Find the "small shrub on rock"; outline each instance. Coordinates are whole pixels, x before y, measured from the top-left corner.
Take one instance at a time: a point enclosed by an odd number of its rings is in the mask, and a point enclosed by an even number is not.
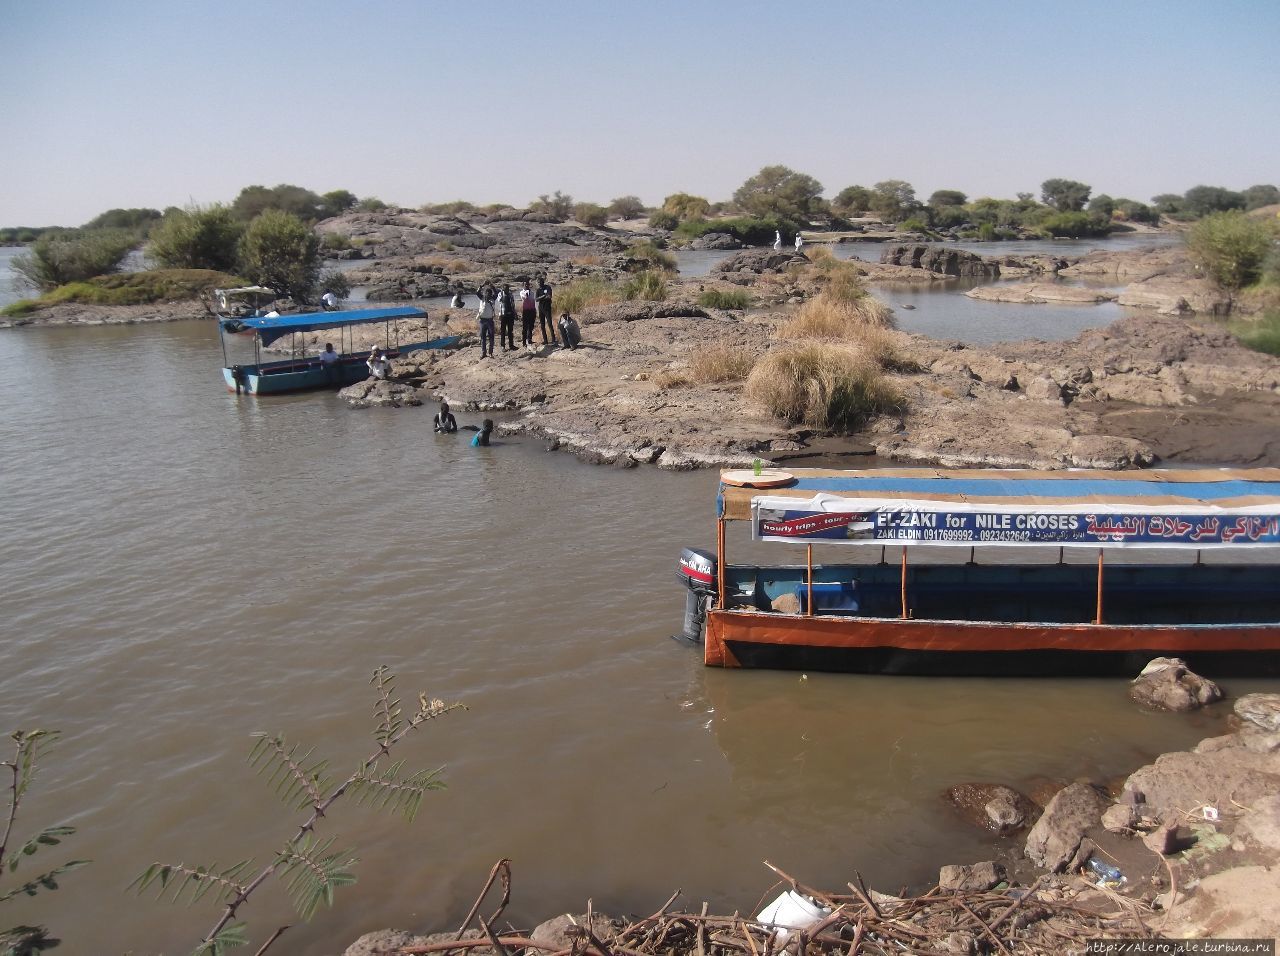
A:
[[[727,310],[739,310],[749,308],[752,302],[752,297],[746,290],[738,289],[729,290],[721,289],[710,289],[701,293],[698,298],[698,304],[704,307]]]
[[[559,312],[567,312],[576,315],[588,308],[616,303],[624,297],[616,286],[596,277],[588,277],[572,281],[555,289],[554,307]]]
[[[1258,281],[1262,276],[1265,262],[1272,251],[1272,243],[1279,237],[1273,221],[1252,218],[1237,210],[1209,214],[1195,224],[1187,234],[1187,246],[1192,257],[1216,283],[1227,289],[1238,289]]]
[[[595,228],[604,227],[608,221],[608,210],[604,207],[594,203],[583,202],[576,204],[573,208],[573,218],[584,225]]]
[[[668,290],[668,284],[664,272],[653,270],[646,270],[635,275],[623,284],[621,291],[622,298],[629,300],[663,301],[667,298]]]
[[[29,252],[13,257],[11,267],[30,285],[42,291],[48,291],[66,283],[79,282],[116,271],[137,241],[133,233],[117,230],[103,230],[80,233],[45,234],[34,244]]]
[[[783,348],[767,354],[758,361],[746,381],[746,395],[772,414],[789,422],[827,428],[840,432],[854,431],[877,414],[901,410],[905,401],[872,360],[846,346],[809,342]]]

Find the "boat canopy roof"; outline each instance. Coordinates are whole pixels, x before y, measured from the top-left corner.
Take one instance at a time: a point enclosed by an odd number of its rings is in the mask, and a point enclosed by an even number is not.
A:
[[[264,346],[292,333],[314,331],[354,325],[402,319],[427,319],[426,312],[416,307],[390,307],[384,308],[298,314],[269,317],[244,317],[237,320],[241,327],[254,330]]]
[[[1050,545],[1068,547],[1170,547],[1191,549],[1250,546],[1280,547],[1280,468],[1163,470],[1117,472],[1090,470],[1048,471],[911,468],[850,471],[795,469],[789,485],[765,490],[720,483],[719,514],[727,520],[752,520],[754,538],[779,541],[838,541],[857,544],[1002,545]]]

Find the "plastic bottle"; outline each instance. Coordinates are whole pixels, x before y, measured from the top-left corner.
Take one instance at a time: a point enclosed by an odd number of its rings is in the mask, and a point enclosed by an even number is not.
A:
[[[757,458],[753,460],[753,466],[754,474],[757,478],[761,475],[762,471],[762,463],[761,459]]]
[[[1117,868],[1095,857],[1091,857],[1087,863],[1088,868],[1104,882],[1121,883],[1125,879],[1121,871]]]

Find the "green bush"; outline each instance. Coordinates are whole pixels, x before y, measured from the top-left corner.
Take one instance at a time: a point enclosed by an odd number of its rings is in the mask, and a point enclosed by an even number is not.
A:
[[[243,280],[233,275],[210,270],[156,269],[143,272],[110,274],[63,285],[34,300],[24,300],[3,311],[9,317],[26,315],[45,307],[70,302],[100,305],[134,305],[168,301],[182,301],[196,299],[213,288],[243,285]]]
[[[27,252],[14,257],[10,265],[28,284],[42,291],[48,291],[66,283],[80,281],[116,271],[137,241],[132,233],[119,230],[97,230],[43,235]]]
[[[613,199],[608,208],[609,214],[625,220],[637,218],[643,215],[646,208],[643,202],[637,197],[633,195],[628,195]]]
[[[529,210],[536,213],[541,213],[562,221],[569,219],[573,212],[574,202],[573,197],[556,190],[553,195],[541,194],[537,200],[530,203]]]
[[[1045,217],[1039,224],[1040,231],[1047,237],[1056,237],[1079,238],[1109,234],[1111,225],[1109,217],[1103,217],[1082,212],[1061,212]]]
[[[331,232],[324,234],[321,241],[324,252],[334,252],[343,251],[352,248],[351,238],[344,234]]]
[[[1272,221],[1252,218],[1238,210],[1207,214],[1187,232],[1187,246],[1194,260],[1221,286],[1228,289],[1237,289],[1255,282],[1262,276],[1264,265],[1277,237],[1277,228]]]
[[[920,216],[913,216],[901,222],[896,227],[898,231],[909,232],[926,232],[929,228],[928,224]]]
[[[236,268],[238,244],[244,229],[228,207],[219,203],[206,207],[192,206],[184,210],[172,210],[152,232],[148,253],[153,260],[168,268],[203,269],[230,272]]]
[[[664,210],[659,210],[650,214],[648,218],[649,226],[652,228],[670,231],[676,229],[680,222],[679,216]]]
[[[674,256],[659,247],[650,240],[642,240],[631,245],[627,250],[628,257],[641,265],[636,271],[656,269],[673,272],[677,270],[677,262]]]
[[[749,308],[752,303],[752,297],[746,290],[738,289],[729,290],[721,289],[710,289],[701,293],[698,298],[698,304],[704,307],[728,310],[740,310]]]
[[[1232,323],[1231,329],[1239,341],[1250,349],[1280,357],[1280,312],[1269,312],[1256,321]]]
[[[684,220],[704,218],[711,213],[711,204],[705,198],[681,192],[666,196],[663,202],[662,211],[673,215],[679,220]]]
[[[317,294],[331,293],[339,299],[346,299],[350,294],[351,288],[350,283],[345,273],[335,269],[325,271],[320,275],[317,286]]]
[[[319,240],[313,231],[296,216],[277,210],[267,210],[254,219],[246,229],[240,244],[240,270],[250,282],[262,285],[301,301],[309,300],[315,288],[320,270]]]
[[[618,302],[623,297],[616,286],[598,277],[587,277],[572,281],[556,288],[554,295],[554,306],[557,312],[566,312],[577,314],[590,307],[604,305]]]
[[[647,270],[635,275],[624,283],[621,290],[622,297],[627,300],[664,301],[668,293],[668,286],[665,274],[661,271]]]
[[[573,218],[582,224],[596,229],[604,226],[608,223],[608,209],[595,203],[583,202],[573,205]]]

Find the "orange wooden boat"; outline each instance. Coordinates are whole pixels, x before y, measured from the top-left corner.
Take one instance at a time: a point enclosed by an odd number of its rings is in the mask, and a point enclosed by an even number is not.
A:
[[[1157,470],[1138,472],[913,469],[796,470],[782,487],[754,488],[736,472],[719,486],[716,551],[684,549],[678,575],[688,588],[683,639],[700,643],[709,666],[910,674],[989,675],[1136,673],[1154,656],[1179,656],[1204,673],[1280,674],[1280,469]],[[794,563],[730,564],[725,557],[730,526],[749,525],[752,541],[733,544],[745,551],[791,550]]]

